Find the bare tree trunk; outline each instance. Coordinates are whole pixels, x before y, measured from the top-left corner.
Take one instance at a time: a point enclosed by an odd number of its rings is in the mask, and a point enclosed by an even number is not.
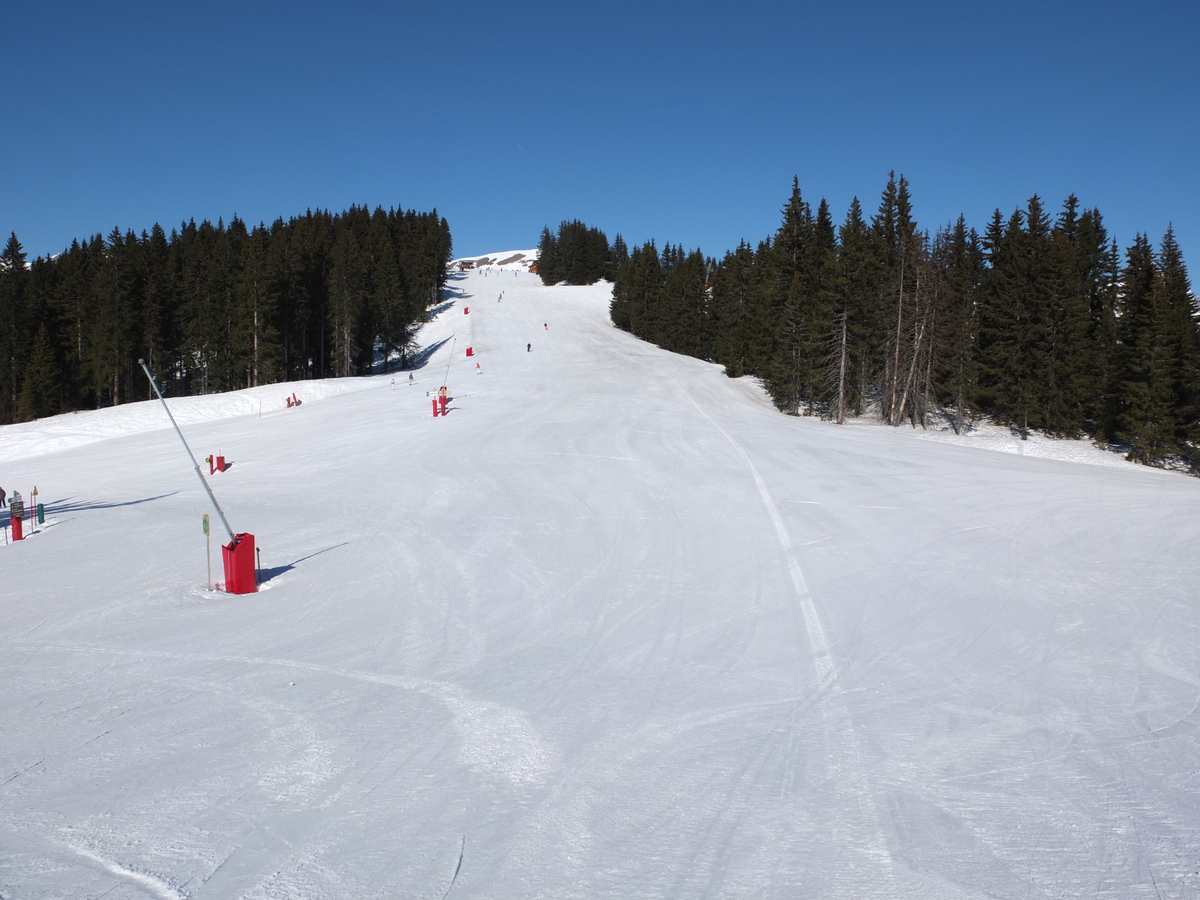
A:
[[[843,307],[842,313],[840,354],[838,384],[837,416],[836,421],[839,425],[844,423],[844,414],[845,384],[847,360],[847,330],[846,311]]]
[[[899,406],[895,411],[892,424],[897,428],[903,416],[903,411],[907,405],[910,391],[912,387],[917,363],[917,354],[915,349],[913,357],[909,370],[901,397]],[[924,323],[922,323],[917,335],[916,341],[918,348],[922,339],[924,331]]]
[[[895,426],[899,424],[898,412],[896,406],[899,376],[900,356],[900,350],[902,335],[905,267],[905,258],[902,254],[901,261],[900,280],[897,309],[897,326],[895,340],[895,349],[891,383],[891,402],[889,412],[889,424]]]
[[[926,349],[922,406],[920,416],[922,429],[927,429],[927,415],[930,407],[932,387],[932,374],[934,362],[933,342],[932,337]],[[929,314],[931,334],[936,334],[936,289],[934,295],[934,302]]]
[[[915,337],[911,361],[899,407],[893,411],[893,426],[898,427],[908,400],[909,395],[912,388],[925,332],[925,318],[921,316]],[[917,305],[919,310],[920,302],[920,281],[918,276],[917,287]],[[909,415],[912,420],[915,428],[915,417]],[[896,343],[899,348],[899,335]]]
[[[257,299],[255,301],[253,320],[253,357],[252,386],[258,386],[259,368],[258,322]]]

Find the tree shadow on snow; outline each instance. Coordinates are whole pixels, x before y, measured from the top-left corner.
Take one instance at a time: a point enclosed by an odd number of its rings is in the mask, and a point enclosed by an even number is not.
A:
[[[43,503],[46,517],[97,510],[131,506],[162,499],[175,495],[179,491],[173,491],[161,495],[120,502],[85,501],[68,498]],[[0,521],[0,527],[11,527],[11,510],[6,501]],[[56,523],[48,522],[37,527],[38,532],[51,527]],[[25,507],[25,516],[29,516],[31,504],[27,501]]]
[[[273,567],[264,567],[260,569],[258,583],[261,585],[292,570],[301,563],[329,551],[345,546],[349,542],[342,542],[312,553],[289,564]]]
[[[409,356],[407,370],[414,370],[423,368],[429,361],[433,354],[445,344],[451,338],[446,338],[419,350]]]
[[[44,504],[46,515],[59,514],[125,507],[158,500],[173,496],[180,491],[173,491],[168,493],[140,499],[117,502],[104,502],[77,500],[71,497],[53,501]]]
[[[428,309],[425,314],[424,321],[428,322],[449,309],[454,305],[455,300],[468,298],[472,295],[463,294],[461,295],[456,295],[453,299],[449,299],[435,306]]]

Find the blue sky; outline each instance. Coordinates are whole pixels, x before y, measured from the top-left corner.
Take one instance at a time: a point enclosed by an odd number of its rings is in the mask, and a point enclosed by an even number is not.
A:
[[[828,198],[839,222],[854,194],[872,212],[891,169],[910,179],[918,222],[931,229],[962,214],[981,230],[995,207],[1007,213],[1037,192],[1055,212],[1069,192],[1099,210],[1123,249],[1142,230],[1156,243],[1172,222],[1188,262],[1200,267],[1200,8],[1193,2],[917,2],[605,4],[351,3],[28,3],[7,8],[0,76],[5,98],[0,135],[0,232],[15,231],[30,256],[58,252],[77,236],[238,215],[250,223],[353,203],[437,210],[449,218],[459,256],[535,245],[542,226],[575,217],[632,243],[654,238],[720,255],[743,238],[756,242],[774,230],[794,174],[808,199]]]

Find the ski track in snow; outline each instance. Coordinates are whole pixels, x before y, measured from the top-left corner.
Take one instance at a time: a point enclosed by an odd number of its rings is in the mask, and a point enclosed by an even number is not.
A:
[[[827,759],[842,781],[840,826],[846,832],[835,836],[844,849],[863,854],[878,870],[877,888],[888,896],[899,896],[892,858],[880,827],[878,813],[871,799],[874,793],[869,787],[862,769],[862,755],[847,708],[839,695],[838,676],[832,650],[814,603],[784,520],[771,493],[749,455],[737,440],[702,408],[678,382],[674,382],[677,389],[691,404],[733,447],[751,475],[760,500],[766,510],[780,546],[803,618],[816,680],[816,692],[825,696],[820,702],[821,714],[826,723]],[[860,878],[845,883],[835,873],[831,883],[838,896],[848,896]],[[929,894],[930,885],[921,884],[922,896],[945,896],[937,893]]]
[[[162,659],[191,662],[225,663],[289,669],[388,686],[429,695],[443,704],[451,713],[462,742],[461,759],[474,768],[501,776],[516,784],[541,782],[558,766],[554,751],[543,742],[528,721],[517,711],[474,699],[460,687],[450,683],[361,671],[285,659],[174,653],[148,650],[136,651],[97,646],[57,644],[30,645],[32,647],[52,647],[79,653],[97,653],[145,659]]]
[[[149,874],[129,868],[84,848],[72,846],[71,850],[78,855],[98,865],[108,872],[135,885],[150,894],[163,900],[186,900],[186,896],[178,891],[162,880]]]

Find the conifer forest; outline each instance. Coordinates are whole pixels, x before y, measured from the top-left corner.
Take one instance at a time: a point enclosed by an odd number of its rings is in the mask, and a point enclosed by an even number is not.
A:
[[[1142,233],[1123,252],[1107,232],[1100,213],[1070,196],[1055,214],[1036,196],[1007,216],[997,210],[981,233],[960,219],[931,233],[914,221],[909,184],[892,174],[870,218],[855,198],[839,226],[824,199],[813,209],[795,180],[777,231],[754,246],[745,242],[719,260],[652,240],[629,251],[619,236],[605,257],[595,251],[596,238],[578,223],[564,223],[557,239],[546,230],[541,239],[559,262],[539,272],[549,281],[609,277],[614,283],[611,317],[616,326],[669,350],[722,364],[729,377],[758,376],[781,412],[843,421],[850,416],[877,415],[891,425],[929,426],[934,419],[960,430],[983,417],[1026,435],[1032,430],[1059,437],[1090,436],[1143,463],[1200,466],[1200,335],[1186,268],[1170,226],[1156,246]],[[591,261],[584,275],[564,267],[564,259]]]
[[[210,393],[282,381],[361,374],[412,348],[414,331],[441,294],[452,249],[448,221],[433,213],[353,207],[339,214],[318,211],[250,229],[236,216],[227,224],[189,221],[168,235],[160,225],[140,234],[115,228],[107,235],[74,242],[61,255],[29,261],[14,233],[0,257],[0,424],[149,398],[150,388],[136,361],[145,358],[167,396]]]

